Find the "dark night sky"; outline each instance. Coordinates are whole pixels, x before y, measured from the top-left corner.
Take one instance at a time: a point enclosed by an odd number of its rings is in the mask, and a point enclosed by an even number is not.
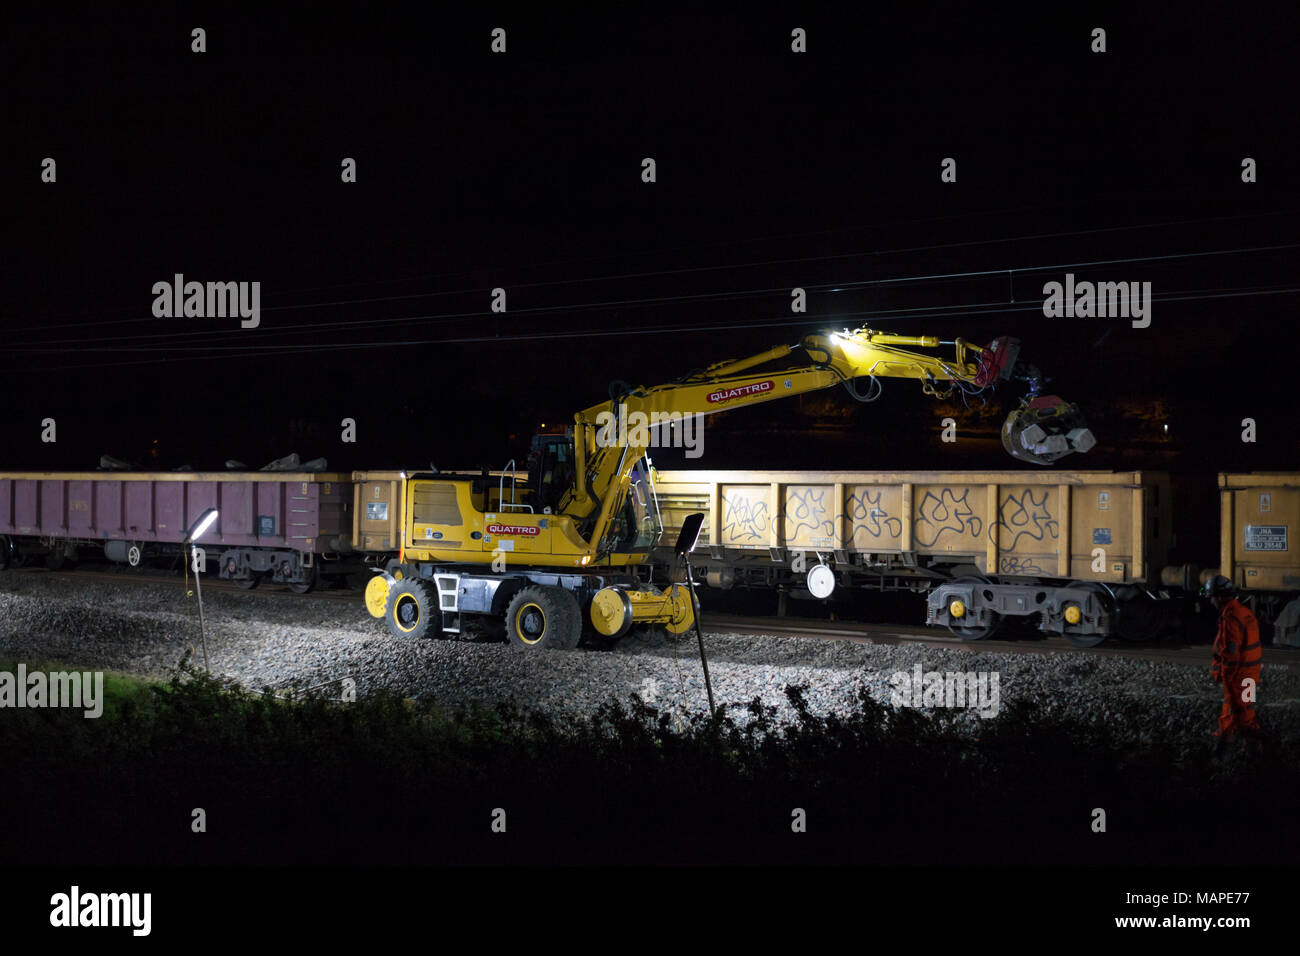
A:
[[[1234,7],[1230,16],[1189,5],[1145,20],[1083,12],[1001,17],[981,9],[856,20],[826,13],[715,17],[650,9],[627,18],[510,12],[439,15],[436,26],[397,14],[234,16],[214,8],[49,13],[42,22],[9,21],[0,44],[4,121],[1,468],[88,467],[106,452],[142,465],[216,467],[232,456],[255,466],[292,450],[339,467],[499,464],[522,453],[532,428],[604,399],[610,379],[654,384],[710,362],[751,353],[822,325],[871,324],[890,331],[977,339],[1016,334],[1059,392],[1083,404],[1102,443],[1080,467],[1294,469],[1300,462],[1287,337],[1295,327],[1298,249],[1186,255],[1298,243],[1295,34]],[[734,413],[709,423],[703,467],[1004,467],[1011,462],[992,441],[940,444],[937,409],[909,382],[890,382],[880,404],[857,407],[841,392]],[[1063,277],[1062,263],[1148,259],[1072,270],[1081,278],[1152,282],[1157,300],[1148,330],[1114,319],[1048,319],[1041,314],[1042,283]],[[192,279],[262,282],[262,326],[245,332],[234,319],[152,319],[152,284],[179,272]],[[790,316],[788,289],[809,288],[809,315]],[[510,311],[491,315],[488,289],[506,288]],[[1108,28],[1108,53],[1089,53],[1091,27]],[[809,53],[789,52],[791,27],[808,29]],[[489,53],[491,27],[508,29],[508,53]],[[1241,157],[1259,161],[1259,183],[1240,183]],[[1238,440],[1244,416],[1259,420],[1257,445]],[[343,156],[357,158],[358,183],[338,181]],[[357,444],[339,442],[343,416],[358,420]],[[944,156],[958,159],[958,183],[939,182]],[[208,53],[190,53],[192,27],[207,29]],[[57,159],[58,183],[39,182],[43,157]],[[642,157],[657,159],[658,183],[640,182]],[[58,420],[58,443],[40,442],[42,418]]]

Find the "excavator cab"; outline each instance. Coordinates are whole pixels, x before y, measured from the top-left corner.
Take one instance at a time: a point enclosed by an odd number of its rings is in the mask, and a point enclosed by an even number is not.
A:
[[[601,553],[649,553],[665,530],[654,485],[653,470],[648,458],[643,457],[633,469],[631,474],[626,497],[617,514],[611,519],[608,530],[599,549]]]
[[[530,497],[529,502],[537,512],[543,512],[548,508],[554,510],[563,494],[573,483],[574,454],[572,428],[552,428],[548,431],[544,425],[543,430],[532,437],[527,461],[528,483]]]
[[[652,548],[664,529],[653,479],[654,471],[648,457],[644,457],[633,471],[625,510],[631,531],[631,550],[646,550]]]

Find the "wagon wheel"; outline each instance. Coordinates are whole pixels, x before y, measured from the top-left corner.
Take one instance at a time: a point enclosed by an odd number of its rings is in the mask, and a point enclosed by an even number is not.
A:
[[[1091,591],[1098,595],[1098,599],[1102,604],[1112,624],[1116,621],[1116,602],[1112,591],[1105,585],[1099,582],[1087,581],[1072,581],[1066,587]],[[1092,647],[1102,643],[1106,639],[1106,635],[1071,633],[1071,625],[1067,620],[1063,625],[1063,634],[1071,644],[1077,647]],[[1066,605],[1067,609],[1072,605]]]
[[[1114,632],[1122,641],[1129,642],[1159,641],[1169,624],[1169,616],[1168,601],[1163,604],[1153,599],[1146,592],[1142,592],[1118,603]]]
[[[981,625],[955,625],[950,622],[947,626],[953,635],[964,641],[972,641],[985,639],[999,630],[1003,622],[1003,618],[995,612],[988,611],[988,623]],[[988,584],[992,583],[990,579],[981,575],[970,575],[954,579],[948,583],[961,584]]]
[[[302,582],[293,582],[287,583],[287,587],[294,593],[301,594],[305,594],[311,591],[319,582],[320,575],[318,566],[314,565],[310,568],[306,569],[305,580]]]
[[[235,579],[236,586],[241,590],[249,591],[257,588],[261,581],[261,574],[254,574],[246,579]]]

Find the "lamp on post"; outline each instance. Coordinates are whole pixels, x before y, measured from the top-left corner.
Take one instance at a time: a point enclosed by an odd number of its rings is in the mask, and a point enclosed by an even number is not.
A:
[[[182,544],[189,546],[191,563],[195,573],[200,623],[200,632],[206,672],[210,673],[204,623],[201,587],[201,570],[197,565],[197,550],[194,542],[205,533],[216,521],[219,515],[218,508],[209,508],[204,511],[190,528]]]
[[[697,545],[705,517],[704,513],[694,513],[687,516],[683,521],[674,550],[684,564],[686,577],[691,597],[694,622],[696,630],[706,690],[711,716],[716,716],[716,711],[708,668],[699,611],[699,603],[695,593],[695,582],[690,560],[690,555]]]

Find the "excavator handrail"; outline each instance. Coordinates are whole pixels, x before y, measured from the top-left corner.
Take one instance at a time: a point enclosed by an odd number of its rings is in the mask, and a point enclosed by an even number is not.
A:
[[[499,482],[498,509],[502,511],[513,509],[518,510],[525,509],[530,513],[534,512],[533,506],[523,502],[517,502],[516,474],[517,476],[516,459],[511,458],[501,472]],[[504,481],[507,474],[510,476],[512,489],[510,503],[505,502],[504,491]]]

